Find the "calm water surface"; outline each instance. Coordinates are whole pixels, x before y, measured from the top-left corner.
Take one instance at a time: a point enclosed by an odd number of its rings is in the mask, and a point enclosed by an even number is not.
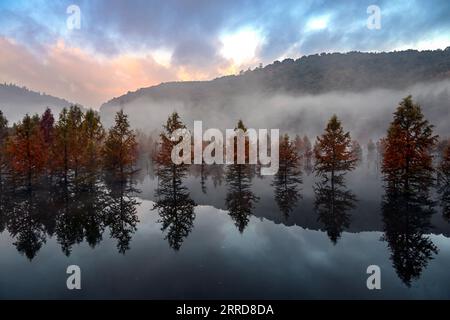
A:
[[[198,168],[191,169],[188,176],[182,180],[176,195],[156,191],[162,180],[150,171],[140,173],[134,190],[105,190],[83,200],[53,201],[56,196],[48,195],[13,202],[12,208],[2,207],[0,229],[0,298],[166,298],[185,299],[208,298],[294,299],[305,298],[361,298],[365,299],[394,298],[450,298],[450,225],[443,215],[438,200],[430,213],[400,212],[394,213],[383,209],[384,190],[376,170],[363,167],[348,175],[345,182],[332,197],[326,187],[321,186],[313,175],[303,174],[302,183],[284,189],[274,183],[272,177],[254,177],[236,184],[223,172],[210,169],[207,174]],[[80,266],[82,273],[82,290],[69,291],[66,287],[66,267],[72,264]],[[368,290],[366,286],[366,267],[377,264],[381,269],[381,290]]]

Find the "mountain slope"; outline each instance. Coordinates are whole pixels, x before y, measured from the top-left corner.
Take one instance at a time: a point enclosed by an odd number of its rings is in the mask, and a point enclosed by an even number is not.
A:
[[[212,94],[236,94],[253,89],[275,91],[281,91],[299,94],[317,94],[332,91],[360,91],[374,88],[403,89],[420,82],[433,81],[450,78],[450,46],[446,50],[424,51],[417,51],[413,50],[385,53],[365,53],[359,52],[320,54],[305,56],[296,60],[286,59],[282,62],[277,61],[265,67],[247,71],[235,76],[227,76],[208,81],[171,82],[137,90],[106,102],[102,107],[128,103],[141,96],[151,96],[156,99],[163,99],[173,97],[184,99],[205,98]]]
[[[363,53],[359,52],[323,54],[308,56],[295,60],[289,59],[234,76],[227,76],[209,81],[181,82],[164,83],[160,85],[137,90],[111,100],[101,106],[101,116],[106,123],[112,123],[114,112],[122,108],[128,113],[133,124],[138,127],[149,129],[159,129],[169,112],[177,110],[186,121],[203,120],[215,127],[232,127],[240,117],[251,126],[266,128],[270,127],[303,132],[311,128],[298,129],[311,114],[317,113],[315,118],[307,121],[322,129],[324,117],[336,112],[348,121],[371,121],[368,125],[378,130],[376,135],[385,130],[380,126],[392,115],[392,110],[405,95],[412,94],[436,115],[437,121],[443,116],[442,112],[449,109],[450,88],[447,82],[450,78],[450,47],[445,50],[425,51],[416,51],[412,50],[386,53]],[[351,117],[356,108],[362,109],[365,105],[367,109],[359,115],[365,119]],[[357,123],[362,127],[367,124]],[[364,133],[357,133],[364,137]]]
[[[31,114],[38,113],[42,113],[49,106],[56,115],[63,107],[68,107],[73,104],[66,100],[42,93],[32,91],[24,87],[20,87],[12,84],[0,84],[0,108],[6,116],[10,123],[18,121],[27,113]]]

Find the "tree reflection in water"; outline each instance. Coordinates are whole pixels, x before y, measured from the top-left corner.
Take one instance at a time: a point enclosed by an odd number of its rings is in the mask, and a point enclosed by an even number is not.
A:
[[[232,164],[227,166],[226,171],[226,180],[228,187],[225,201],[226,207],[229,212],[229,214],[238,229],[241,233],[245,230],[255,205],[260,200],[251,190],[251,184],[253,172],[253,167],[251,165],[241,164]]]
[[[384,232],[383,240],[387,241],[391,252],[391,259],[394,267],[400,279],[409,287],[412,281],[419,279],[421,274],[435,254],[437,254],[437,248],[426,234],[430,229],[430,221],[431,217],[434,212],[433,203],[425,197],[414,193],[387,191],[382,205],[384,228]]]
[[[383,239],[388,242],[391,253],[391,259],[394,267],[399,277],[409,287],[412,281],[420,278],[422,272],[437,252],[437,248],[426,234],[430,231],[431,219],[435,205],[430,196],[430,190],[435,182],[432,151],[437,141],[437,137],[433,133],[433,127],[425,118],[419,105],[413,102],[412,97],[408,96],[401,101],[395,113],[386,136],[382,141],[383,147],[383,158],[382,169],[385,186],[385,193],[382,205],[384,228],[385,233]]]
[[[315,209],[318,214],[318,221],[323,224],[328,236],[334,245],[336,244],[343,231],[350,226],[351,218],[349,211],[355,207],[356,203],[356,196],[351,191],[346,188],[343,175],[332,175],[330,179],[325,176],[322,176],[322,181],[316,184],[314,189],[315,195]]]
[[[448,221],[450,222],[450,178],[445,184],[441,185],[439,190],[441,198],[440,198],[442,210],[443,217]]]
[[[134,186],[133,181],[127,182],[122,182],[118,183],[107,183],[108,188],[106,198],[106,206],[104,212],[105,222],[110,230],[112,238],[117,239],[117,248],[120,253],[125,253],[130,247],[130,243],[132,236],[137,229],[136,226],[139,221],[137,214],[137,206],[140,204],[134,196],[139,191]]]
[[[165,125],[163,126],[164,130],[160,135],[160,147],[155,160],[158,185],[155,193],[156,201],[153,210],[157,210],[161,218],[159,221],[162,225],[162,232],[168,231],[165,237],[171,248],[177,251],[180,249],[184,239],[188,236],[192,229],[195,216],[194,208],[196,204],[191,198],[187,188],[184,186],[183,181],[187,174],[188,168],[186,164],[175,164],[172,160],[171,156],[174,145],[179,142],[171,139],[173,133],[177,130],[186,128],[178,115],[175,111],[168,119]]]
[[[7,229],[14,241],[13,243],[19,252],[25,254],[31,261],[45,243],[47,238],[56,235],[56,240],[65,255],[69,256],[74,245],[79,244],[85,241],[93,248],[101,242],[105,229],[109,228],[111,237],[118,240],[117,249],[122,253],[129,249],[129,243],[138,223],[137,210],[138,201],[132,196],[138,192],[133,186],[132,180],[120,182],[107,182],[99,177],[96,181],[87,186],[81,184],[76,187],[64,184],[47,188],[43,186],[34,190],[20,192],[12,191],[2,193],[0,200],[0,230]]]
[[[179,250],[184,240],[192,230],[195,214],[194,209],[195,203],[190,197],[189,193],[182,180],[186,174],[187,168],[183,165],[168,164],[166,165],[159,165],[157,170],[158,182],[158,186],[155,194],[156,198],[156,202],[153,209],[157,209],[161,219],[159,222],[162,223],[162,232],[167,231],[166,239],[174,250]]]
[[[33,259],[46,241],[46,237],[45,218],[42,214],[42,210],[39,210],[41,198],[36,195],[38,194],[31,192],[25,192],[23,193],[14,195],[7,200],[6,210],[2,212],[8,230],[10,234],[14,239],[13,244],[21,254],[24,254],[29,260]]]

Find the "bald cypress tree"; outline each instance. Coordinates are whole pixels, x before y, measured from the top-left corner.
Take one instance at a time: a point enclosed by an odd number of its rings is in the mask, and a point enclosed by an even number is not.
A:
[[[130,127],[127,115],[121,110],[115,115],[115,124],[109,131],[105,143],[103,151],[105,166],[115,177],[122,181],[126,179],[131,172],[131,170],[137,159],[137,147],[136,136],[134,132]]]
[[[355,168],[357,160],[352,148],[352,141],[349,132],[345,132],[340,121],[338,119],[336,115],[334,115],[329,121],[323,135],[317,138],[316,144],[314,148],[315,161],[315,171],[319,174],[325,176],[330,173],[332,180],[338,174],[342,174]]]
[[[13,135],[9,137],[7,145],[7,151],[13,172],[20,178],[22,178],[26,185],[31,188],[33,180],[38,177],[44,168],[47,162],[47,154],[45,151],[45,146],[43,137],[39,125],[39,119],[38,115],[30,117],[27,113],[22,121],[14,125]]]
[[[183,181],[187,174],[187,165],[183,163],[176,164],[172,161],[171,156],[172,149],[178,142],[171,139],[173,133],[177,130],[186,128],[178,114],[175,112],[169,116],[165,125],[163,125],[163,131],[160,135],[161,141],[159,151],[155,159],[158,179],[158,187],[155,192],[156,200],[154,207],[160,216],[160,221],[162,225],[161,229],[167,232],[166,237],[171,247],[175,250],[179,250],[184,240],[192,230],[195,213],[194,208],[196,204],[191,198],[188,190]]]
[[[184,129],[186,128],[177,112],[173,112],[168,118],[165,125],[163,125],[163,132],[160,133],[160,148],[158,153],[155,158],[157,165],[173,165],[171,158],[171,154],[173,147],[180,141],[174,141],[171,139],[172,135],[176,130],[180,129]],[[183,168],[186,166],[179,166],[176,168]]]
[[[54,158],[53,160],[55,169],[60,172],[66,185],[69,181],[69,177],[73,172],[73,176],[76,182],[81,165],[85,146],[82,139],[81,128],[84,116],[81,110],[78,106],[72,106],[68,109],[64,108],[60,113],[58,121],[55,126],[55,129],[53,141],[53,152]]]
[[[54,126],[55,120],[50,108],[47,108],[40,118],[40,129],[43,137],[45,150],[44,151],[49,155],[48,160],[46,164],[46,172],[49,176],[51,178],[53,172],[53,168],[52,164],[53,158],[51,155],[52,151],[52,146],[54,142],[55,130]]]
[[[92,181],[96,176],[96,172],[99,168],[101,164],[101,155],[103,143],[105,136],[105,131],[100,121],[100,117],[98,113],[91,109],[86,112],[81,127],[81,134],[84,147],[82,161],[83,167],[85,171],[85,177],[92,182]]]
[[[386,136],[383,140],[384,151],[383,156],[382,170],[385,180],[391,188],[401,188],[406,191],[413,190],[420,191],[424,185],[429,186],[433,183],[432,149],[437,141],[437,136],[433,134],[433,127],[424,117],[420,105],[414,103],[410,95],[402,100],[394,114],[394,118],[390,125]]]
[[[0,111],[0,188],[2,188],[3,184],[3,177],[7,169],[8,163],[6,155],[6,144],[9,132],[8,131],[8,121],[1,110]]]

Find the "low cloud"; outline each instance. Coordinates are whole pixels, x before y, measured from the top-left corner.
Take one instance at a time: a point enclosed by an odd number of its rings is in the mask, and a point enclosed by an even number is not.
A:
[[[341,119],[345,130],[350,131],[353,137],[365,143],[370,139],[377,139],[385,135],[388,126],[392,119],[392,115],[401,100],[409,94],[413,95],[413,100],[421,104],[425,115],[435,127],[436,132],[442,136],[449,137],[448,119],[450,107],[450,80],[434,83],[418,84],[404,90],[375,89],[362,92],[333,92],[317,95],[309,95],[297,96],[273,93],[269,94],[259,91],[234,96],[215,94],[202,99],[192,99],[188,98],[180,99],[175,98],[181,90],[175,88],[167,89],[164,97],[156,99],[149,95],[139,96],[131,101],[122,105],[124,109],[130,116],[131,121],[134,126],[148,131],[160,131],[169,114],[174,111],[178,112],[187,126],[192,129],[194,120],[203,120],[204,129],[212,127],[221,129],[234,128],[238,120],[242,119],[247,127],[254,128],[279,128],[281,132],[305,134],[312,138],[322,133],[330,117],[335,114]],[[112,117],[118,106],[105,105],[102,109],[102,115],[107,123],[112,121]]]

